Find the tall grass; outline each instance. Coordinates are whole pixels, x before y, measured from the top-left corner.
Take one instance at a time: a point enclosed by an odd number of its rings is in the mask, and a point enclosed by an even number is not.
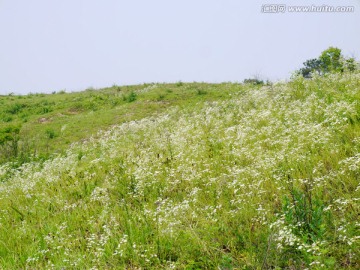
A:
[[[231,100],[200,102],[195,106],[170,108],[164,113],[114,126],[83,143],[74,144],[66,153],[50,160],[23,164],[21,168],[14,170],[6,164],[0,167],[0,174],[6,181],[0,185],[0,265],[5,269],[117,269],[121,268],[144,269],[359,269],[359,253],[360,138],[360,73],[315,77],[311,81],[296,77],[293,81],[254,89],[244,87],[233,93]]]

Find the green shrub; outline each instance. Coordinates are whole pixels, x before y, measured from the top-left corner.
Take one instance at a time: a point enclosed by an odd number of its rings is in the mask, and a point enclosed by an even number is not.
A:
[[[181,81],[177,82],[175,85],[178,87],[179,87],[183,86],[183,82]]]
[[[244,79],[243,83],[245,84],[260,85],[264,85],[264,81],[256,78],[247,78],[249,79]]]
[[[52,108],[47,106],[45,107],[41,107],[38,109],[38,113],[40,114],[44,114],[48,113],[52,111]]]
[[[207,93],[208,92],[202,89],[197,89],[197,95],[206,95]]]
[[[137,95],[133,90],[129,95],[125,97],[125,101],[129,102],[130,103],[136,101],[137,97]]]
[[[26,105],[24,104],[18,103],[14,103],[16,104],[12,104],[7,107],[5,111],[8,113],[12,114],[16,114],[20,112],[25,106],[26,108]]]
[[[46,129],[45,133],[46,133],[48,139],[55,139],[53,138],[57,137],[57,135],[54,130],[49,128],[50,129]]]

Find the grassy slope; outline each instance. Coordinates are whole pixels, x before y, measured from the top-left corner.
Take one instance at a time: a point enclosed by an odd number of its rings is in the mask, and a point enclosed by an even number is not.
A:
[[[121,87],[115,86],[97,91],[92,89],[82,92],[76,93],[36,94],[31,94],[24,96],[0,96],[0,143],[2,133],[9,127],[20,127],[19,142],[19,152],[15,159],[9,141],[5,146],[0,144],[0,163],[12,159],[19,162],[23,162],[23,155],[35,154],[41,157],[47,157],[55,152],[60,153],[67,149],[70,144],[96,134],[98,130],[107,128],[112,125],[119,124],[127,121],[139,119],[150,115],[159,113],[172,106],[191,106],[200,101],[224,99],[229,98],[228,93],[235,90],[234,86],[229,88],[226,84],[217,86],[198,83],[185,84],[179,83],[175,84],[147,84],[139,86],[127,86]],[[136,97],[132,101],[131,94],[135,93]]]
[[[4,269],[20,268],[115,269],[120,267],[155,269],[162,268],[219,269],[285,269],[359,269],[359,252],[360,102],[360,74],[344,74],[306,81],[299,78],[290,83],[264,87],[260,89],[231,84],[213,85],[200,84],[162,85],[138,93],[138,99],[131,104],[124,101],[113,108],[103,108],[93,112],[85,110],[64,120],[54,117],[59,113],[66,114],[70,109],[61,108],[61,102],[56,103],[51,122],[47,123],[54,129],[68,125],[63,132],[69,140],[82,138],[100,128],[119,123],[82,143],[72,145],[64,154],[44,162],[31,162],[16,170],[5,164],[0,167],[0,176],[8,180],[0,185],[0,264]],[[67,149],[62,134],[53,139],[54,145]],[[43,129],[35,117],[25,123]],[[81,102],[87,102],[94,92],[74,94],[85,97]],[[115,95],[116,89],[109,89],[98,95],[105,95],[106,91]]]

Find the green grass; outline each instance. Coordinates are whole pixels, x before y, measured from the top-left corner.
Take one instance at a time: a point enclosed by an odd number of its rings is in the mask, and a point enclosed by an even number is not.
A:
[[[109,88],[97,90],[92,89],[76,93],[32,94],[24,96],[0,96],[0,150],[0,163],[12,160],[20,164],[28,160],[29,154],[44,158],[48,158],[50,154],[64,152],[74,142],[86,139],[96,134],[98,130],[128,121],[140,119],[150,115],[160,113],[172,106],[194,106],[198,102],[208,101],[229,98],[229,94],[242,86],[232,85],[229,90],[226,84],[220,85],[210,85],[198,83],[178,84],[146,84],[139,86],[126,86],[122,87],[116,86]],[[14,140],[11,132],[9,140],[1,140],[1,134],[9,135],[7,129],[17,127],[20,131]],[[18,146],[18,150],[15,154],[11,147],[15,142]],[[209,93],[205,93],[204,89],[208,89]]]
[[[0,206],[0,266],[5,269],[299,269],[358,269],[360,253],[359,186],[360,168],[360,73],[311,78],[311,80],[296,78],[290,82],[260,87],[227,83],[215,85],[182,83],[125,87],[78,93],[30,96],[26,106],[13,106],[20,98],[25,103],[26,97],[2,97],[11,114],[14,124],[20,123],[20,114],[38,104],[43,98],[55,104],[44,116],[28,113],[28,120],[21,125],[20,139],[25,131],[31,139],[41,133],[47,140],[48,146],[36,145],[37,153],[60,153],[43,160],[33,160],[15,168],[11,162],[0,165]],[[105,101],[95,109],[88,106],[94,95],[102,97]],[[40,116],[52,120],[42,123],[37,122]],[[119,104],[110,105],[117,95]]]

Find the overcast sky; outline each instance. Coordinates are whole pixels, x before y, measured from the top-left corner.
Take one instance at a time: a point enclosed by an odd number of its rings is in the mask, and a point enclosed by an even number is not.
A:
[[[96,88],[116,85],[140,84],[146,82],[204,81],[208,82],[239,81],[257,75],[264,79],[277,80],[289,78],[292,71],[301,67],[305,60],[316,57],[330,46],[340,47],[345,55],[360,58],[360,1],[317,0],[307,1],[287,1],[253,0],[248,2],[236,0],[72,0],[0,0],[0,94],[59,91],[65,89],[69,91],[77,91],[92,87]],[[288,12],[273,14],[260,12],[263,4],[284,4],[289,5],[305,5],[354,6],[355,12],[323,13],[292,13]]]

